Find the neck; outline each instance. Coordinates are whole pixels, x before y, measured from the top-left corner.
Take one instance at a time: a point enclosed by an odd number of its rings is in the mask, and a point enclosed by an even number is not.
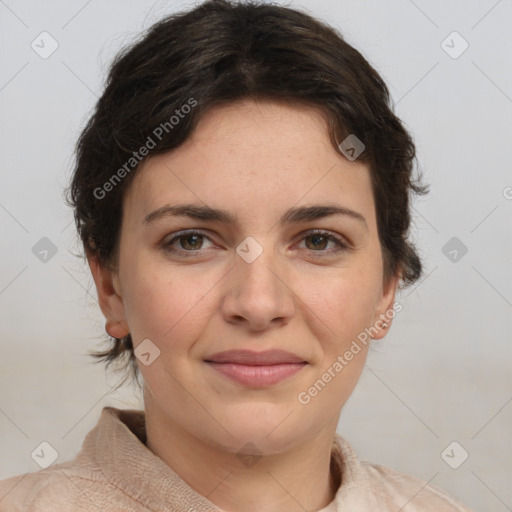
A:
[[[336,471],[331,471],[331,456],[332,442],[337,423],[330,422],[312,439],[285,452],[269,455],[233,454],[191,435],[169,419],[146,407],[146,425],[147,447],[160,458],[193,489],[222,510],[237,512],[264,510],[268,512],[320,510],[332,501],[339,485],[339,476]]]

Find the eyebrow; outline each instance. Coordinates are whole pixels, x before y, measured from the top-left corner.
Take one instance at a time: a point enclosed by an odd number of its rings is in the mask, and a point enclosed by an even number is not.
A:
[[[208,221],[216,221],[231,225],[235,224],[237,220],[237,216],[225,210],[213,208],[206,205],[196,205],[192,204],[172,205],[167,204],[147,214],[144,218],[143,222],[146,226],[160,219],[170,217],[187,217],[199,220]],[[360,222],[367,227],[367,223],[365,217],[361,214],[348,208],[333,204],[328,204],[324,205],[313,205],[309,206],[293,207],[287,210],[279,219],[279,223],[282,225],[316,220],[335,215],[347,216]]]

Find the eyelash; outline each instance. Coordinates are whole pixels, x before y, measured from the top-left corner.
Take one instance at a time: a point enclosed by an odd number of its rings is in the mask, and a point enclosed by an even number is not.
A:
[[[301,239],[301,241],[308,237],[317,236],[321,236],[337,244],[338,248],[333,251],[319,250],[320,251],[308,250],[315,255],[315,257],[323,257],[326,253],[331,254],[350,250],[350,248],[346,242],[341,238],[328,231],[317,229],[311,230],[305,233]],[[181,232],[168,241],[163,243],[163,248],[166,252],[173,253],[182,253],[186,257],[195,257],[200,254],[201,249],[188,251],[183,249],[176,249],[171,246],[180,239],[195,235],[200,236],[212,241],[210,237],[205,233],[199,230],[193,229]]]

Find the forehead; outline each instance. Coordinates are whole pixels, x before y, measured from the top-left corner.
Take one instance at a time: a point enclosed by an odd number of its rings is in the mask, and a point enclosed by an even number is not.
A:
[[[363,162],[350,162],[332,145],[325,116],[318,108],[264,101],[244,100],[211,109],[204,115],[193,134],[178,148],[168,153],[149,158],[141,164],[125,199],[128,209],[140,216],[171,201],[197,202],[229,208],[230,203],[238,211],[255,214],[260,209],[271,209],[276,213],[300,202],[341,202],[347,207],[368,203],[366,207],[373,208],[369,170]]]

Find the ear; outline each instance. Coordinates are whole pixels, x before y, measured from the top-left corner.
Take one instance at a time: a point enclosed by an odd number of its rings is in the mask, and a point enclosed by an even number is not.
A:
[[[371,330],[372,332],[372,339],[382,339],[387,333],[390,328],[393,319],[397,311],[395,304],[395,299],[396,291],[398,287],[400,279],[400,275],[398,272],[396,275],[389,278],[383,283],[382,295],[379,300],[376,308]]]
[[[117,273],[101,264],[97,256],[87,252],[87,259],[96,287],[100,308],[106,319],[106,329],[109,335],[116,338],[121,338],[129,335],[129,328],[126,319],[123,301],[120,292],[119,279]]]

